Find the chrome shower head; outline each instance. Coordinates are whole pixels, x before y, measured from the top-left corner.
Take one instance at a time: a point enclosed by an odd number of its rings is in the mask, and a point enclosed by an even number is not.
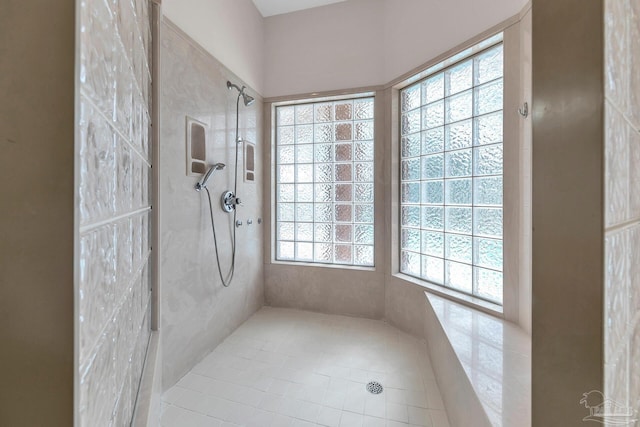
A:
[[[248,106],[252,105],[255,101],[254,97],[251,96],[245,93],[245,91],[246,87],[244,86],[240,87],[234,84],[229,81],[227,81],[227,85],[228,89],[230,89],[235,88],[243,98],[244,106]]]
[[[202,180],[196,184],[195,188],[197,192],[206,187],[208,181],[215,170],[220,170],[224,169],[226,165],[222,163],[217,163],[213,165],[212,165],[204,176]]]
[[[242,94],[245,106],[249,106],[253,104],[255,101],[255,99],[251,96],[245,93]]]

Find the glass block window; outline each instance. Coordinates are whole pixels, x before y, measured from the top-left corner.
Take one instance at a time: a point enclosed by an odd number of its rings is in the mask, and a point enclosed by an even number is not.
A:
[[[503,261],[503,110],[503,44],[498,44],[438,72],[400,91],[401,117],[401,157],[400,268],[402,273],[497,303],[502,305]]]
[[[374,266],[374,98],[369,97],[293,105],[277,106],[275,110],[276,121],[275,138],[276,253],[276,260],[366,266]]]

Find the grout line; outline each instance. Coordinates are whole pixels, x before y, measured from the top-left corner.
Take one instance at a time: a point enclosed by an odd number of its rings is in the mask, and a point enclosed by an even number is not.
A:
[[[148,159],[141,153],[138,150],[131,142],[130,138],[125,136],[119,128],[114,124],[113,120],[107,117],[101,109],[97,107],[97,106],[89,96],[81,88],[81,96],[82,100],[86,102],[96,111],[99,116],[109,124],[110,128],[118,134],[120,138],[124,140],[126,144],[130,147],[130,149],[138,155],[148,167],[152,167],[152,166]]]
[[[606,103],[608,103],[613,109],[619,113],[624,120],[631,128],[635,133],[640,133],[640,126],[638,126],[634,125],[632,121],[612,99],[606,96],[605,97]]]
[[[638,225],[640,225],[640,218],[636,218],[636,219],[629,220],[613,225],[606,227],[605,228],[605,233],[612,233],[625,230],[628,230]]]
[[[115,223],[123,219],[135,216],[135,215],[146,212],[151,211],[152,207],[149,206],[142,208],[122,214],[100,221],[90,224],[82,226],[79,229],[80,234],[83,234],[103,226],[108,224]]]
[[[143,269],[148,265],[151,252],[151,250],[147,248],[147,252],[142,261],[135,272],[131,274],[127,284],[127,288],[124,294],[114,306],[114,308],[108,317],[107,315],[104,325],[96,336],[95,340],[91,346],[89,346],[85,356],[87,358],[83,361],[79,361],[79,365],[81,366],[80,375],[83,375],[85,370],[93,364],[91,362],[92,356],[96,354],[95,350],[98,346],[102,337],[106,334],[107,330],[110,326],[111,321],[122,306],[127,297],[133,292],[132,286],[139,277],[141,277]],[[141,324],[139,329],[142,329]]]

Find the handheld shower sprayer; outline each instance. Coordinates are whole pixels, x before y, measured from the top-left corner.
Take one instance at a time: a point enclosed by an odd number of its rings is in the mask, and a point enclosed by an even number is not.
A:
[[[211,176],[214,171],[224,169],[226,165],[222,163],[217,163],[213,165],[212,165],[204,176],[202,180],[201,181],[197,183],[195,187],[196,191],[200,191],[204,188],[206,187],[207,183]]]

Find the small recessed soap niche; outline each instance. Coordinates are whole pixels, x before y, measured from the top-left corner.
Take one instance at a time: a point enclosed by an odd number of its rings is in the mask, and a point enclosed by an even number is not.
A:
[[[255,144],[244,140],[244,182],[255,182]]]
[[[206,132],[208,125],[193,118],[186,116],[186,172],[187,176],[203,175],[206,171]]]

